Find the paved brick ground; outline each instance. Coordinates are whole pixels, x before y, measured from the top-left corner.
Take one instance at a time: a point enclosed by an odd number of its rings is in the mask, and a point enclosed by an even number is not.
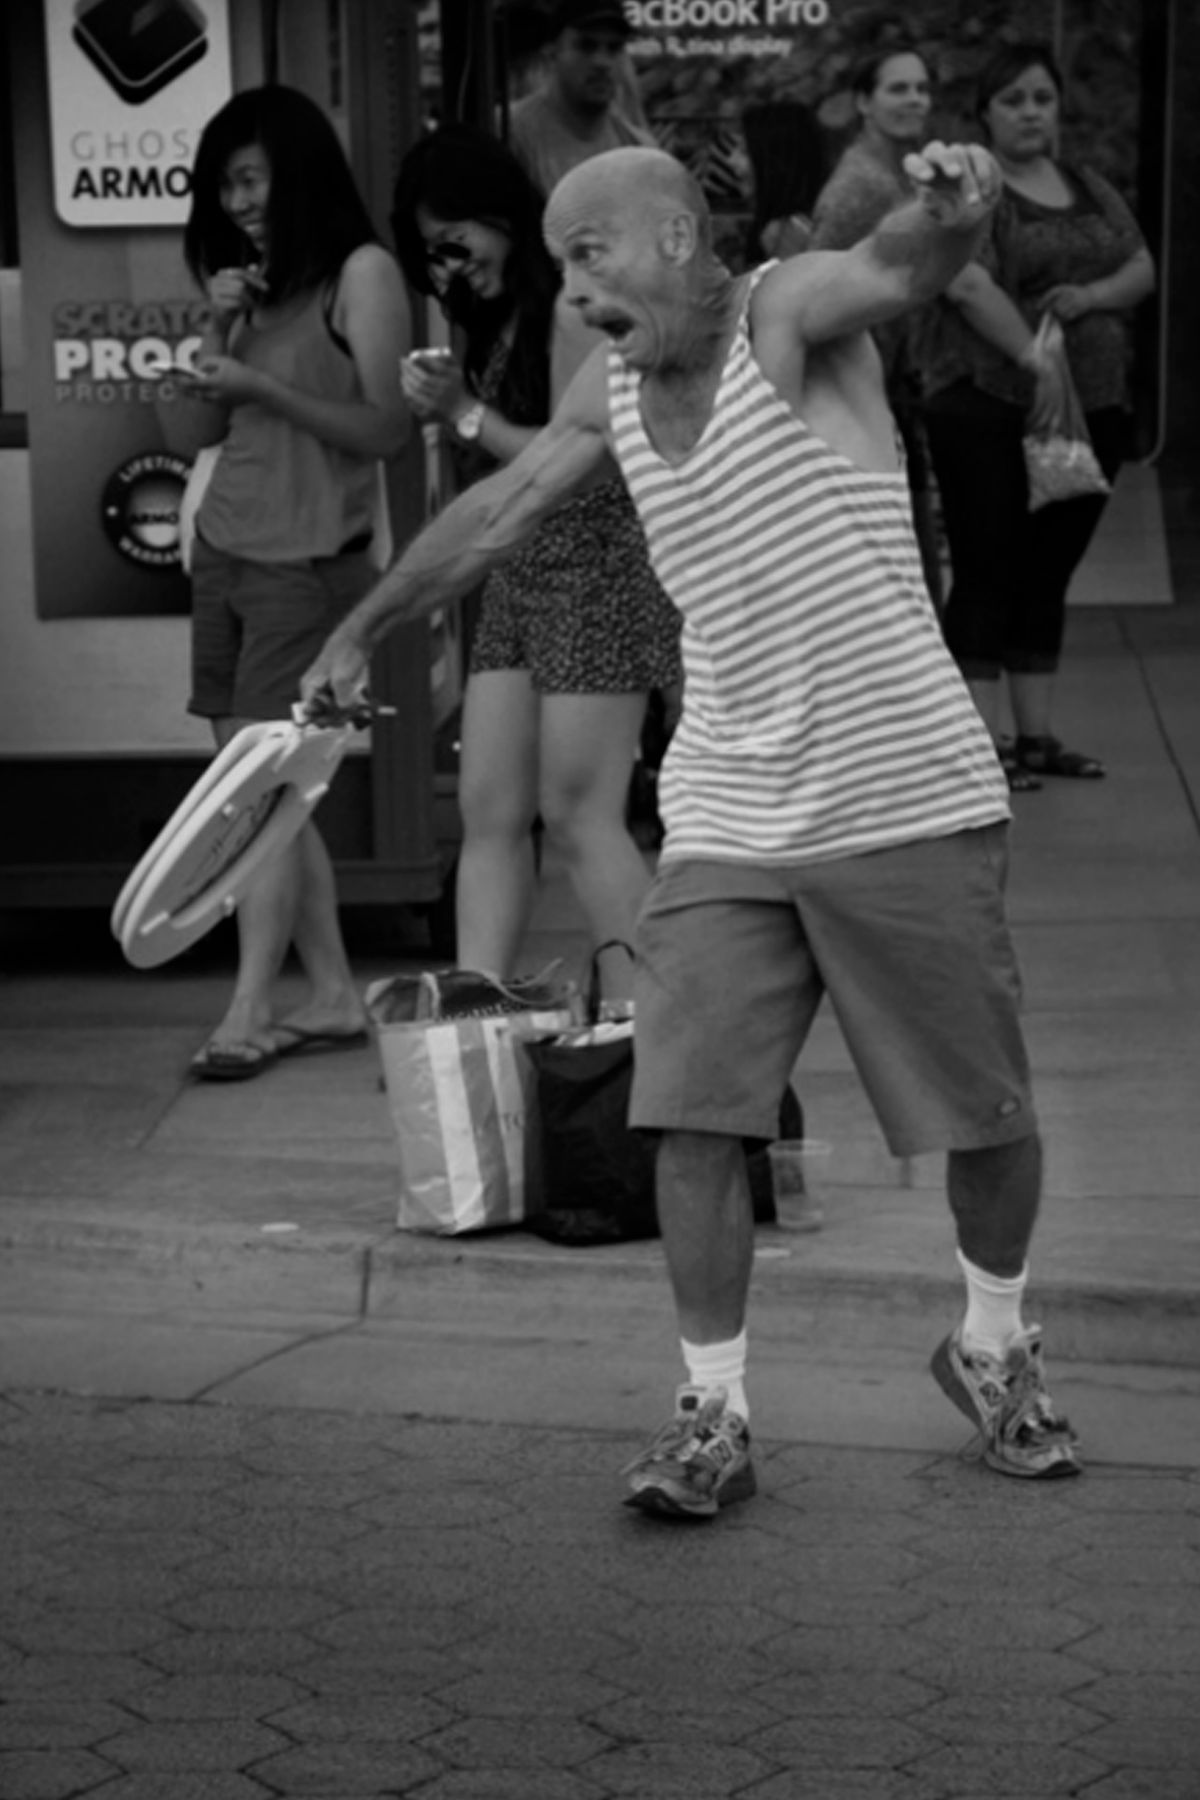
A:
[[[0,1402],[0,1793],[4,1800],[263,1800],[270,1795],[346,1800],[415,1795],[424,1800],[857,1800],[1059,1800],[1196,1800],[1200,1787],[1200,1475],[1112,1467],[1059,1487],[1029,1488],[961,1462],[877,1451],[763,1447],[760,1499],[706,1527],[667,1527],[619,1508],[616,1472],[636,1437],[372,1416],[16,1395]]]

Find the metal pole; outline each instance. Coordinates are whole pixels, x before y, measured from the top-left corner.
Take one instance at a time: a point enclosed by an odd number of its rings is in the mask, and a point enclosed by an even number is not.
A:
[[[472,124],[488,130],[494,126],[496,78],[492,0],[441,0],[440,12],[442,45],[443,114],[445,121]]]

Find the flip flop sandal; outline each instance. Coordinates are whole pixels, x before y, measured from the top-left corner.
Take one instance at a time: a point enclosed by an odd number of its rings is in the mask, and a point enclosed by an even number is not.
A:
[[[1020,736],[1016,744],[1016,756],[1019,766],[1035,775],[1090,780],[1103,778],[1107,772],[1099,759],[1083,754],[1066,750],[1059,739],[1052,736],[1028,737]]]
[[[370,1040],[366,1026],[347,1029],[330,1030],[310,1029],[280,1023],[272,1028],[277,1057],[284,1058],[340,1051],[363,1046]]]
[[[1010,792],[1029,792],[1040,791],[1043,785],[1042,781],[1019,762],[1017,758],[1015,741],[1011,739],[999,739],[996,745],[997,752]]]
[[[210,1042],[189,1064],[189,1074],[197,1080],[226,1082],[243,1081],[256,1077],[277,1061],[280,1053],[275,1049],[263,1047],[246,1041],[224,1047]]]

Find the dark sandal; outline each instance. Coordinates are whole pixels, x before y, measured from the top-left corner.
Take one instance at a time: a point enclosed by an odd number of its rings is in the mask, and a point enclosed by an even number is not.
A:
[[[1019,736],[1016,743],[1016,760],[1021,768],[1037,776],[1053,776],[1071,779],[1101,779],[1107,774],[1104,766],[1098,759],[1084,754],[1066,750],[1059,739],[1052,736],[1027,737]]]
[[[1039,778],[1021,765],[1017,758],[1015,741],[1010,738],[1002,738],[996,742],[996,750],[1009,787],[1010,792],[1029,792],[1040,791],[1043,785]]]

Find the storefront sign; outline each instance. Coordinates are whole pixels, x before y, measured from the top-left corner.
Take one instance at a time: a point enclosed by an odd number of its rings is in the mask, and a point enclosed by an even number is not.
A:
[[[823,29],[831,22],[831,0],[626,0],[626,12],[634,31],[629,48],[634,61],[658,57],[685,58],[697,57],[744,58],[787,57],[796,47],[797,37],[804,32]]]
[[[45,0],[45,18],[55,208],[59,218],[71,227],[116,228],[183,225],[190,205],[190,171],[200,130],[231,93],[227,0],[82,0],[72,7],[67,0]]]
[[[629,48],[642,106],[658,142],[685,163],[699,181],[716,217],[717,251],[735,264],[745,253],[745,232],[753,210],[754,174],[742,124],[746,110],[772,104],[804,111],[816,121],[831,165],[861,122],[850,79],[858,59],[893,46],[917,45],[931,72],[934,102],[929,134],[953,141],[979,138],[974,102],[974,78],[995,45],[1009,39],[1052,39],[1067,74],[1069,97],[1065,146],[1070,157],[1097,167],[1132,197],[1137,185],[1139,63],[1143,8],[1137,0],[1107,0],[1102,10],[1078,0],[908,0],[889,9],[869,0],[623,0],[632,32]]]
[[[129,300],[63,300],[52,308],[54,396],[56,406],[67,404],[108,406],[133,402],[149,405],[175,396],[175,386],[160,373],[172,363],[189,365],[198,350],[208,309],[206,302],[197,295],[189,299],[164,297],[135,303]]]
[[[33,8],[18,8],[13,36],[15,141],[22,178],[18,188],[27,409],[32,485],[34,574],[37,613],[41,618],[158,616],[187,613],[190,595],[179,559],[179,507],[193,452],[213,424],[169,376],[172,364],[189,363],[198,349],[209,307],[185,268],[179,224],[191,203],[168,193],[173,183],[163,175],[174,228],[162,230],[163,195],[143,194],[136,202],[88,192],[78,179],[80,169],[170,167],[150,156],[168,124],[154,112],[161,105],[190,145],[230,92],[224,1],[203,0],[204,49],[179,71],[160,61],[157,92],[136,90],[134,63],[126,57],[118,77],[114,20],[120,14],[133,37],[164,16],[156,1],[118,7],[110,0],[74,8],[64,0],[45,0],[45,29]],[[66,199],[76,208],[98,208],[87,223],[118,226],[109,208],[134,206],[145,211],[121,228],[81,231],[64,205],[64,172],[75,157]],[[98,67],[99,37],[85,47],[78,39],[89,22],[113,56],[113,66]],[[155,86],[148,54],[141,64],[147,91]],[[62,134],[64,117],[77,127],[69,139]]]

